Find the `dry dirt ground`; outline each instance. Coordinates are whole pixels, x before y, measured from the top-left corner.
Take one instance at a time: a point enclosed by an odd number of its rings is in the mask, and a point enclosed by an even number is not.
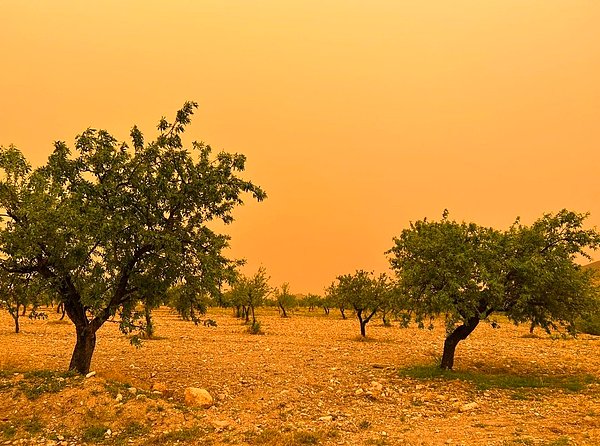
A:
[[[65,373],[75,340],[71,324],[57,322],[57,315],[50,311],[48,320],[22,320],[22,333],[13,334],[9,315],[0,313],[0,444],[76,445],[84,443],[149,445],[154,444],[321,445],[600,445],[600,338],[582,334],[578,339],[555,339],[541,332],[532,338],[527,327],[515,327],[501,319],[499,330],[483,324],[457,348],[456,376],[425,378],[407,367],[432,364],[440,354],[444,332],[441,326],[431,330],[388,328],[375,319],[367,326],[368,341],[357,339],[359,326],[355,319],[342,320],[336,312],[327,317],[320,312],[298,312],[285,320],[271,309],[258,309],[264,335],[251,335],[229,310],[211,308],[206,316],[217,321],[218,327],[197,326],[180,320],[166,308],[155,313],[157,339],[145,342],[137,349],[109,322],[100,330],[92,367],[97,376],[86,379]],[[189,408],[182,402],[185,387],[205,387],[216,399],[210,409]]]

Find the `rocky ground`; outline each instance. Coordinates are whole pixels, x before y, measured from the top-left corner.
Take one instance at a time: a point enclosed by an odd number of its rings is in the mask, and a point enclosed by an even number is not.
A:
[[[48,320],[22,320],[22,333],[13,334],[9,315],[0,312],[0,444],[75,445],[85,443],[150,445],[154,444],[323,445],[600,445],[600,338],[582,334],[578,339],[557,339],[540,332],[530,336],[528,327],[515,327],[502,319],[498,330],[482,324],[458,349],[454,374],[438,376],[432,365],[440,355],[444,332],[441,326],[431,330],[389,328],[374,320],[367,328],[368,340],[358,340],[358,321],[341,319],[338,313],[325,316],[318,312],[299,312],[284,320],[269,308],[257,311],[265,335],[251,335],[229,310],[211,309],[206,316],[217,321],[217,327],[196,326],[180,320],[166,308],[156,312],[157,339],[145,341],[140,349],[133,347],[112,322],[100,330],[92,368],[96,375],[86,378],[65,373],[75,340],[71,323],[61,323],[52,311]],[[205,388],[215,399],[211,408],[193,407],[185,403],[184,392],[187,387]]]

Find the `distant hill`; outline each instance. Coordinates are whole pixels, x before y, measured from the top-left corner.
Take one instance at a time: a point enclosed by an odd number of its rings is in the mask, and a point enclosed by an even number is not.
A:
[[[600,271],[600,261],[596,261],[585,265],[583,265],[583,269],[592,269],[596,271]]]
[[[587,270],[589,270],[588,269],[593,271],[593,278],[595,282],[600,283],[600,261],[596,261],[582,266],[582,269]]]

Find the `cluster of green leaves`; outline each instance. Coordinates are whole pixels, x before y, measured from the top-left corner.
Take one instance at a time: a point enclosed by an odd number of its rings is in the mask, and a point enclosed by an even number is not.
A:
[[[389,253],[391,266],[395,271],[417,321],[421,325],[430,318],[444,315],[450,332],[456,324],[465,322],[472,318],[485,319],[495,311],[503,311],[510,320],[519,323],[528,321],[547,330],[563,327],[573,332],[576,319],[598,307],[597,290],[590,278],[590,273],[580,268],[575,262],[577,256],[589,257],[586,250],[598,248],[600,236],[595,230],[582,229],[586,215],[563,210],[555,215],[547,214],[530,226],[524,226],[518,221],[504,232],[470,223],[451,221],[446,212],[440,221],[417,221],[402,233]]]

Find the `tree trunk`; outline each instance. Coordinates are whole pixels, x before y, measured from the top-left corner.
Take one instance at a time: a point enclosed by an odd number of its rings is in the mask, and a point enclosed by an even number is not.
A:
[[[368,321],[363,319],[362,316],[362,310],[355,309],[356,315],[359,321],[360,325],[360,329],[361,335],[362,337],[366,337],[366,324]]]
[[[17,335],[20,331],[19,317],[19,313],[18,308],[13,317],[15,324],[15,333],[17,333]]]
[[[279,305],[279,306],[282,312],[282,317],[286,318],[288,317],[286,311],[284,307],[280,302]]]
[[[345,311],[346,310],[342,307],[339,308],[342,318],[345,319],[346,319]]]
[[[454,357],[456,348],[459,342],[467,338],[477,326],[480,321],[478,317],[469,318],[466,323],[458,327],[450,334],[445,338],[443,354],[440,367],[446,370],[452,370],[454,363]]]
[[[254,306],[251,306],[252,318],[252,324],[255,325],[256,323],[255,313]]]
[[[146,323],[145,334],[148,339],[151,339],[154,335],[154,327],[152,319],[150,307],[146,305],[144,309],[145,319]]]
[[[361,335],[363,338],[366,337],[366,327],[367,321],[365,320],[360,320],[360,325]]]
[[[391,327],[392,324],[391,323],[389,317],[388,319],[388,314],[389,310],[386,310],[382,312],[382,322],[385,327]]]
[[[75,370],[79,373],[84,375],[89,372],[92,358],[96,342],[96,331],[93,330],[91,325],[87,325],[84,329],[76,326],[77,342],[70,361],[69,370]]]

